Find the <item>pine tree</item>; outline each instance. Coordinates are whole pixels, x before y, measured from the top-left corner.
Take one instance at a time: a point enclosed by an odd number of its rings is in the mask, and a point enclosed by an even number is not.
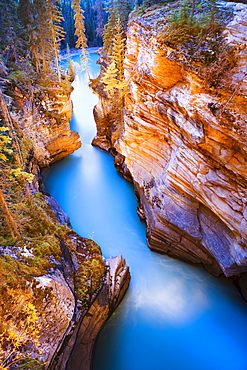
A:
[[[104,50],[109,54],[111,54],[112,50],[113,43],[113,39],[116,33],[116,26],[117,20],[119,17],[117,13],[115,8],[112,6],[111,6],[108,11],[109,15],[108,18],[108,22],[105,24],[103,34],[103,42]]]
[[[108,67],[106,71],[103,75],[101,79],[101,80],[104,84],[105,85],[104,90],[110,92],[110,95],[113,95],[115,90],[118,86],[119,82],[118,77],[118,69],[117,69],[115,61],[113,60]]]
[[[113,40],[113,45],[111,57],[111,60],[114,60],[117,68],[118,70],[118,79],[122,81],[124,77],[124,69],[123,65],[125,49],[126,41],[125,37],[124,39],[121,23],[119,17],[116,24],[116,32],[115,36]]]
[[[123,26],[123,28],[125,28],[128,20],[128,16],[132,9],[132,2],[129,0],[113,0],[113,5],[121,22]]]
[[[63,46],[68,44],[72,47],[74,47],[74,41],[75,43],[74,36],[75,31],[74,18],[74,12],[71,6],[71,0],[61,0],[61,7],[62,13],[64,18],[63,27],[65,31],[66,32],[65,37],[63,44]]]
[[[110,5],[107,11],[109,13],[108,20],[104,28],[103,35],[103,43],[105,51],[110,55],[112,53],[113,41],[114,38],[117,32],[118,32],[117,27],[118,20],[119,18],[122,26],[122,29],[125,30],[127,24],[128,16],[132,8],[132,2],[129,0],[112,0]]]
[[[94,0],[83,0],[82,5],[83,3],[83,9],[85,10],[85,14],[86,16],[84,21],[88,39],[93,40],[91,41],[95,40],[96,34],[95,29],[96,29],[94,21],[94,12],[93,8]]]
[[[48,5],[46,0],[34,0],[34,7],[36,15],[36,27],[38,31],[37,36],[37,55],[39,68],[40,72],[42,70],[46,74],[50,71],[52,60],[52,53],[51,30],[49,26],[49,22]]]
[[[59,7],[60,3],[60,0],[47,0],[48,7],[49,23],[51,34],[52,49],[54,54],[55,64],[57,72],[58,77],[58,81],[61,82],[61,73],[59,64],[60,46],[61,41],[64,39],[64,35],[65,33],[60,23],[64,20],[61,11]]]
[[[93,4],[93,9],[96,13],[97,26],[96,27],[96,35],[98,38],[102,38],[104,28],[104,24],[103,9],[102,0],[96,0],[94,6]]]
[[[19,18],[24,28],[25,32],[26,39],[27,45],[30,51],[31,55],[32,62],[34,63],[36,70],[37,74],[39,72],[40,66],[40,62],[38,46],[38,38],[39,36],[37,20],[35,18],[35,11],[34,4],[32,1],[28,0],[20,0],[19,4],[18,11]]]
[[[202,1],[202,3],[200,5],[204,10],[208,17],[209,21],[209,27],[213,28],[215,26],[216,22],[216,16],[218,12],[217,3],[219,1],[215,0],[211,0],[207,1]]]
[[[31,0],[19,0],[18,12],[18,16],[21,22],[25,29],[26,28],[27,28],[30,23],[31,13],[32,2],[31,4],[30,1]]]
[[[110,63],[108,67],[101,80],[105,85],[104,89],[110,91],[110,94],[114,94],[114,91],[123,92],[127,86],[124,76],[124,69],[123,65],[126,39],[123,37],[123,33],[121,23],[119,17],[116,24],[116,34],[113,40],[112,45],[112,52],[110,58]]]
[[[18,5],[18,1],[16,0],[0,0],[0,35],[1,35],[0,39],[0,43],[1,49],[3,49],[7,46],[11,46],[12,37],[13,33],[17,34],[18,32],[19,25],[17,13]]]
[[[75,27],[75,35],[77,36],[76,47],[76,48],[80,48],[82,53],[81,61],[84,63],[86,70],[88,70],[87,63],[87,53],[86,49],[87,45],[87,42],[85,34],[84,17],[84,12],[81,7],[80,4],[80,0],[72,0],[72,7],[74,11]]]

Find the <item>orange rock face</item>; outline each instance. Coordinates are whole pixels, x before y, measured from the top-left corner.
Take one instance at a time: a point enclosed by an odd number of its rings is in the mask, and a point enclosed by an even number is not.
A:
[[[40,97],[36,100],[32,98],[32,102],[27,98],[24,107],[24,112],[22,120],[18,121],[18,125],[23,129],[24,135],[32,141],[34,149],[34,155],[38,162],[39,166],[43,167],[48,165],[67,156],[72,153],[81,146],[81,142],[79,140],[79,134],[74,131],[70,130],[70,121],[72,117],[72,103],[69,96],[63,93],[61,89],[52,93],[52,95],[47,93],[42,98]],[[38,104],[34,104],[35,100]]]
[[[124,119],[118,136],[114,135],[107,142],[125,158],[124,164],[130,172],[140,199],[139,213],[146,219],[149,248],[156,251],[174,256],[193,263],[203,263],[210,272],[216,275],[223,273],[228,277],[247,270],[247,88],[247,50],[245,38],[247,31],[247,4],[232,4],[233,16],[224,33],[225,38],[234,47],[238,62],[230,76],[229,85],[234,84],[234,88],[230,91],[216,91],[205,87],[203,82],[193,68],[170,58],[171,49],[158,45],[155,16],[132,18],[128,27],[125,67],[126,78],[129,83],[130,93],[126,99],[124,113]],[[111,130],[110,121],[104,114],[103,106],[109,113],[109,101],[103,96],[95,112],[98,128],[98,142],[103,136],[102,123],[108,122],[108,135]]]

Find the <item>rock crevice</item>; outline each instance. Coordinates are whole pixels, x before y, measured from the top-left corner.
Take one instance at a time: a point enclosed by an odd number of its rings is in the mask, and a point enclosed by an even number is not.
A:
[[[214,275],[234,276],[247,271],[247,222],[246,218],[247,194],[246,178],[247,174],[247,112],[246,108],[247,94],[246,76],[247,68],[246,30],[247,14],[247,5],[221,2],[221,6],[232,13],[223,33],[226,44],[234,50],[236,61],[235,67],[223,77],[230,88],[215,89],[207,86],[190,60],[184,61],[184,57],[170,47],[159,44],[158,37],[160,18],[166,8],[146,12],[144,17],[132,15],[128,26],[126,54],[124,63],[125,75],[130,91],[125,100],[123,121],[112,122],[110,98],[100,93],[102,86],[98,85],[99,102],[94,111],[98,129],[96,144],[103,148],[121,156],[125,169],[133,180],[140,201],[139,212],[146,221],[148,245],[151,249],[163,253],[194,263],[202,263]],[[112,127],[118,123],[119,132]]]

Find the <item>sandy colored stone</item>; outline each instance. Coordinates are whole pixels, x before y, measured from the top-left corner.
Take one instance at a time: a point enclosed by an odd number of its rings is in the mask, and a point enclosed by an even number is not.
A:
[[[102,86],[96,90],[99,95],[99,102],[95,109],[95,116],[97,124],[97,145],[101,146],[101,141],[106,150],[119,153],[124,160],[123,164],[133,179],[140,202],[140,214],[146,219],[148,243],[151,249],[194,263],[202,262],[209,271],[217,276],[223,272],[227,277],[247,271],[247,238],[246,215],[247,187],[246,183],[247,173],[247,55],[246,40],[247,4],[223,3],[220,6],[231,7],[233,15],[224,32],[225,38],[234,48],[238,62],[232,72],[227,75],[229,86],[235,86],[233,92],[226,90],[218,91],[207,89],[192,65],[171,58],[171,48],[160,46],[157,40],[157,20],[163,10],[145,16],[132,17],[128,27],[126,57],[124,62],[126,79],[129,83],[130,94],[126,97],[123,122],[118,122],[120,134],[112,136],[111,108],[109,97],[102,93]]]
[[[13,117],[21,128],[25,136],[31,140],[34,148],[34,155],[38,162],[39,166],[44,167],[71,154],[81,146],[81,143],[79,139],[79,134],[74,131],[70,130],[70,121],[72,117],[72,103],[70,96],[62,92],[62,90],[58,90],[55,95],[50,96],[48,93],[45,95],[35,100],[33,96],[31,101],[27,96],[23,104],[23,111],[21,115],[15,116]]]

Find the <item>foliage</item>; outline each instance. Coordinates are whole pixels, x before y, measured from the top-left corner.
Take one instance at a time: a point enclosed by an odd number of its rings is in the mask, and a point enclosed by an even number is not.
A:
[[[81,49],[82,56],[81,57],[81,61],[84,65],[87,71],[88,68],[87,65],[87,53],[86,49],[87,45],[87,42],[85,34],[84,17],[83,13],[84,13],[80,6],[80,0],[72,0],[72,7],[74,11],[75,15],[74,14],[75,22],[75,35],[77,36],[76,47]]]
[[[111,54],[112,50],[112,45],[113,35],[115,35],[116,31],[116,25],[118,17],[118,16],[114,8],[115,7],[110,7],[108,11],[109,13],[108,22],[105,24],[103,32],[103,44],[105,51],[109,54]]]
[[[78,257],[80,262],[78,266],[78,270],[75,274],[75,284],[76,294],[82,308],[90,303],[93,296],[99,290],[102,283],[105,271],[104,263],[99,246],[93,241],[76,236],[79,240],[78,244],[82,248],[77,251],[74,242],[76,234],[66,226],[58,223],[54,214],[45,201],[44,197],[41,193],[37,193],[32,196],[31,202],[25,201],[22,195],[21,186],[17,180],[12,177],[13,187],[8,189],[7,198],[14,203],[8,202],[20,230],[22,239],[10,248],[6,238],[6,254],[1,247],[0,260],[0,298],[3,302],[2,296],[7,301],[7,292],[18,291],[18,296],[15,292],[12,297],[20,297],[24,294],[26,289],[31,286],[34,291],[36,282],[34,278],[48,273],[53,269],[60,265],[62,256],[61,242],[65,243],[71,253]],[[19,360],[22,359],[23,363],[18,364],[19,368],[25,369],[27,364],[41,370],[39,360],[23,357],[14,357]],[[47,292],[42,293],[38,288],[37,298],[31,297],[27,297],[27,302],[31,302],[35,304],[36,300],[43,299]],[[15,212],[15,208],[26,219],[23,225]],[[15,299],[10,297],[9,306],[9,310],[14,317],[13,307],[10,303]],[[21,353],[25,353],[25,343],[20,343],[20,349]],[[4,232],[0,239],[0,245],[8,231],[1,228]],[[17,314],[14,320],[18,323],[22,319]],[[0,323],[0,333],[7,335]],[[6,312],[6,308],[2,304],[2,309]],[[3,348],[4,355],[6,355],[5,347]],[[18,188],[18,196],[15,194]],[[83,258],[80,256],[83,250]],[[37,343],[34,343],[37,349]]]
[[[17,327],[14,321],[10,319],[8,322],[8,326],[3,327],[0,333],[0,370],[6,370],[10,369],[15,364],[21,364],[20,368],[25,368],[24,365],[29,363],[29,365],[34,364],[37,370],[37,364],[41,370],[41,364],[37,359],[31,359],[30,355],[25,351],[24,353],[23,348],[27,349],[30,345],[40,349],[38,351],[39,355],[42,353],[40,344],[39,339],[39,335],[41,327],[38,321],[38,317],[37,310],[32,303],[28,302],[24,306],[20,315],[19,327]]]
[[[18,83],[18,85],[22,84],[29,85],[32,83],[32,78],[30,74],[23,70],[15,70],[9,74],[8,77],[9,80],[14,82]]]
[[[30,356],[25,357],[27,358],[24,357],[20,363],[19,365],[19,369],[22,370],[31,370],[29,369],[36,370],[43,370],[44,368],[44,364],[37,358],[30,358]]]
[[[62,27],[61,24],[63,20],[63,17],[61,11],[59,7],[60,3],[60,0],[47,0],[48,8],[48,13],[49,17],[48,19],[51,32],[51,36],[52,50],[54,54],[55,63],[58,76],[58,81],[61,82],[61,74],[59,62],[60,42],[63,40],[65,32]]]
[[[76,48],[80,48],[84,51],[87,46],[87,43],[85,35],[85,31],[84,20],[85,18],[83,12],[84,14],[84,12],[80,5],[80,1],[78,0],[72,0],[72,7],[74,11],[75,15],[74,14],[75,22],[75,35],[77,36],[76,47]]]
[[[126,23],[129,13],[134,5],[134,0],[122,0],[118,1],[114,0],[111,1],[107,0],[80,0],[80,6],[84,12],[85,20],[84,18],[86,40],[87,39],[90,45],[101,45],[104,26],[108,22],[109,12],[110,8],[115,9],[118,13],[118,15],[121,19],[123,23]],[[77,39],[76,37],[73,37],[74,32],[75,24],[71,10],[70,5],[72,0],[61,0],[62,6],[63,15],[65,19],[64,26],[67,32],[65,45],[69,42],[70,47],[74,47]]]
[[[18,179],[26,181],[29,183],[31,183],[33,180],[35,176],[32,174],[22,170],[22,169],[18,167],[18,168],[13,169],[11,172],[14,176],[15,177]]]
[[[192,40],[196,39],[197,41],[201,39],[202,35],[210,33],[209,31],[213,32],[217,32],[219,25],[218,21],[216,19],[216,1],[210,2],[215,4],[210,7],[204,6],[204,2],[199,2],[197,9],[197,13],[195,15],[195,1],[183,0],[178,7],[171,13],[169,18],[167,19],[167,23],[162,30],[159,35],[159,40],[164,43],[168,45],[174,45],[183,44]]]
[[[119,1],[113,0],[107,10],[108,14],[108,20],[104,27],[103,34],[103,44],[104,48],[108,55],[111,55],[114,43],[114,39],[117,33],[119,33],[119,24],[121,24],[121,35],[125,29],[127,24],[128,16],[132,8],[132,3],[128,0],[121,0]]]
[[[96,33],[96,37],[100,39],[101,39],[103,35],[104,25],[104,12],[102,0],[96,0],[93,6],[93,10],[95,11],[96,15],[96,30],[95,28]]]
[[[0,127],[0,160],[7,161],[8,159],[6,156],[6,154],[10,154],[13,152],[9,145],[11,142],[11,138],[5,132],[9,130],[8,127]]]
[[[24,137],[22,139],[21,137],[20,143],[22,154],[24,162],[26,162],[28,159],[29,154],[30,156],[30,152],[31,152],[33,147],[32,144],[31,140]]]
[[[234,49],[230,46],[225,44],[224,40],[220,35],[217,37],[208,44],[210,40],[207,40],[207,47],[199,53],[200,67],[199,65],[198,71],[200,75],[203,80],[205,86],[209,88],[216,88],[225,89],[230,91],[236,87],[234,85],[229,87],[229,75],[236,64],[236,58]]]
[[[118,17],[116,24],[116,31],[115,36],[112,43],[112,51],[110,55],[110,63],[106,71],[102,76],[101,80],[104,84],[104,90],[109,91],[110,95],[114,95],[116,91],[120,92],[124,92],[127,88],[127,84],[124,77],[124,70],[123,65],[126,39],[123,36],[122,26]]]
[[[158,40],[163,44],[171,47],[175,50],[170,54],[170,58],[176,59],[176,50],[180,61],[189,62],[191,66],[195,69],[204,80],[205,86],[210,87],[224,87],[223,76],[233,68],[236,62],[234,51],[225,41],[222,35],[224,28],[224,17],[229,17],[230,13],[221,14],[217,6],[217,0],[208,1],[184,0],[180,4],[180,6],[171,12],[162,31],[158,34]]]
[[[119,18],[122,24],[124,29],[126,25],[128,20],[128,16],[133,7],[132,2],[129,0],[113,0],[113,2],[112,3],[118,18]]]
[[[62,89],[65,94],[70,95],[72,93],[73,89],[72,84],[71,85],[72,80],[70,76],[66,75],[65,75],[63,76],[62,77],[62,81],[61,79],[60,85]]]
[[[115,90],[118,86],[120,81],[118,79],[118,69],[117,69],[115,61],[113,60],[108,67],[106,71],[103,75],[101,79],[101,80],[104,84],[105,85],[104,88],[105,91],[109,90],[110,92],[110,94],[114,94],[114,88]]]
[[[0,294],[0,369],[31,369],[41,370],[44,365],[40,362],[39,343],[38,337],[43,328],[39,327],[38,310],[44,307],[44,301],[53,295],[52,288],[43,289],[39,286],[37,277],[50,274],[61,267],[66,249],[78,263],[78,271],[74,271],[76,293],[82,307],[89,305],[94,294],[99,290],[103,280],[105,268],[100,249],[96,243],[85,239],[81,243],[83,247],[83,257],[77,249],[75,234],[65,225],[60,224],[41,193],[34,193],[37,186],[34,175],[28,172],[33,151],[32,142],[23,135],[12,115],[11,108],[25,110],[29,101],[33,104],[40,104],[40,99],[46,97],[50,100],[58,94],[70,94],[72,90],[71,83],[75,77],[72,64],[68,74],[60,74],[59,58],[60,46],[64,33],[62,28],[63,18],[61,12],[60,2],[55,0],[9,0],[8,2],[0,0],[0,29],[6,31],[0,39],[0,108],[4,127],[0,127]],[[78,41],[82,49],[86,47],[81,34],[83,30],[82,19],[77,12]],[[38,357],[31,357],[29,353],[35,354],[35,350]],[[83,9],[78,9],[81,16]]]
[[[105,273],[105,268],[103,260],[101,255],[97,255],[85,260],[79,267],[77,273],[75,283],[76,281],[76,290],[78,299],[81,301],[81,305],[86,306],[96,292],[97,293],[100,288],[102,283],[102,279]]]

